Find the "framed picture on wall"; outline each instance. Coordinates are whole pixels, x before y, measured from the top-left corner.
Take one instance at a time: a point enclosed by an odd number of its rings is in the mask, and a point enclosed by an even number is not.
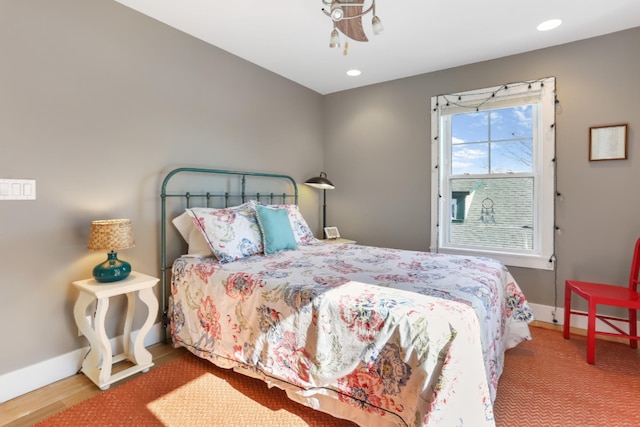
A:
[[[340,235],[337,227],[325,227],[324,230],[326,239],[336,239],[340,237]]]
[[[589,161],[614,160],[620,160],[627,159],[627,148],[628,141],[627,130],[628,124],[619,124],[615,125],[597,126],[590,127],[589,148]]]

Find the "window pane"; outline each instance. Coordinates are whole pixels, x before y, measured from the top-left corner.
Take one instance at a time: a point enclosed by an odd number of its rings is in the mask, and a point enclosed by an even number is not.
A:
[[[453,145],[451,148],[451,175],[476,174],[489,174],[488,143],[473,143],[471,144],[463,144]]]
[[[491,144],[491,173],[529,173],[533,171],[533,152],[532,147],[533,143],[531,139],[524,139],[520,140],[495,142]]]
[[[497,249],[524,250],[533,250],[534,202],[533,185],[534,181],[533,177],[509,178],[473,179],[457,178],[451,179],[451,192],[459,195],[469,192],[464,201],[464,219],[455,221],[450,220],[448,243],[456,245],[465,245]],[[457,218],[462,216],[457,212]]]
[[[452,144],[455,144],[469,142],[484,142],[489,140],[488,112],[484,112],[478,112],[452,115],[451,118]]]
[[[490,120],[491,138],[492,141],[525,138],[532,138],[533,134],[532,121],[532,105],[522,105],[513,107],[493,110],[491,110]]]

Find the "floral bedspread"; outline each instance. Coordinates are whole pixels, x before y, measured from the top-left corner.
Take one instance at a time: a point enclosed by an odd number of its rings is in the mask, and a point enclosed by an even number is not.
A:
[[[492,406],[503,364],[505,350],[530,337],[528,326],[533,317],[525,298],[506,268],[492,259],[389,249],[356,245],[323,243],[267,256],[257,255],[223,265],[212,259],[187,257],[178,258],[173,267],[170,312],[173,341],[222,367],[233,368],[286,390],[289,397],[307,405],[363,425],[415,426],[494,425]]]

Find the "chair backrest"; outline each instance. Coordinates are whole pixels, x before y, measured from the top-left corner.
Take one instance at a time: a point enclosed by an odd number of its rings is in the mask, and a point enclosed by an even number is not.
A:
[[[635,247],[632,263],[629,282],[629,288],[637,293],[638,290],[638,286],[640,282],[640,238],[638,238]]]

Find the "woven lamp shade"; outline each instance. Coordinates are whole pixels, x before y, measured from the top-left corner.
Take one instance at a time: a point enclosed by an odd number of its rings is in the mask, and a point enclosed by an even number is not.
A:
[[[88,245],[88,249],[93,250],[117,251],[121,249],[131,248],[135,246],[135,242],[133,234],[131,221],[128,219],[113,219],[109,220],[96,220],[91,223]]]

